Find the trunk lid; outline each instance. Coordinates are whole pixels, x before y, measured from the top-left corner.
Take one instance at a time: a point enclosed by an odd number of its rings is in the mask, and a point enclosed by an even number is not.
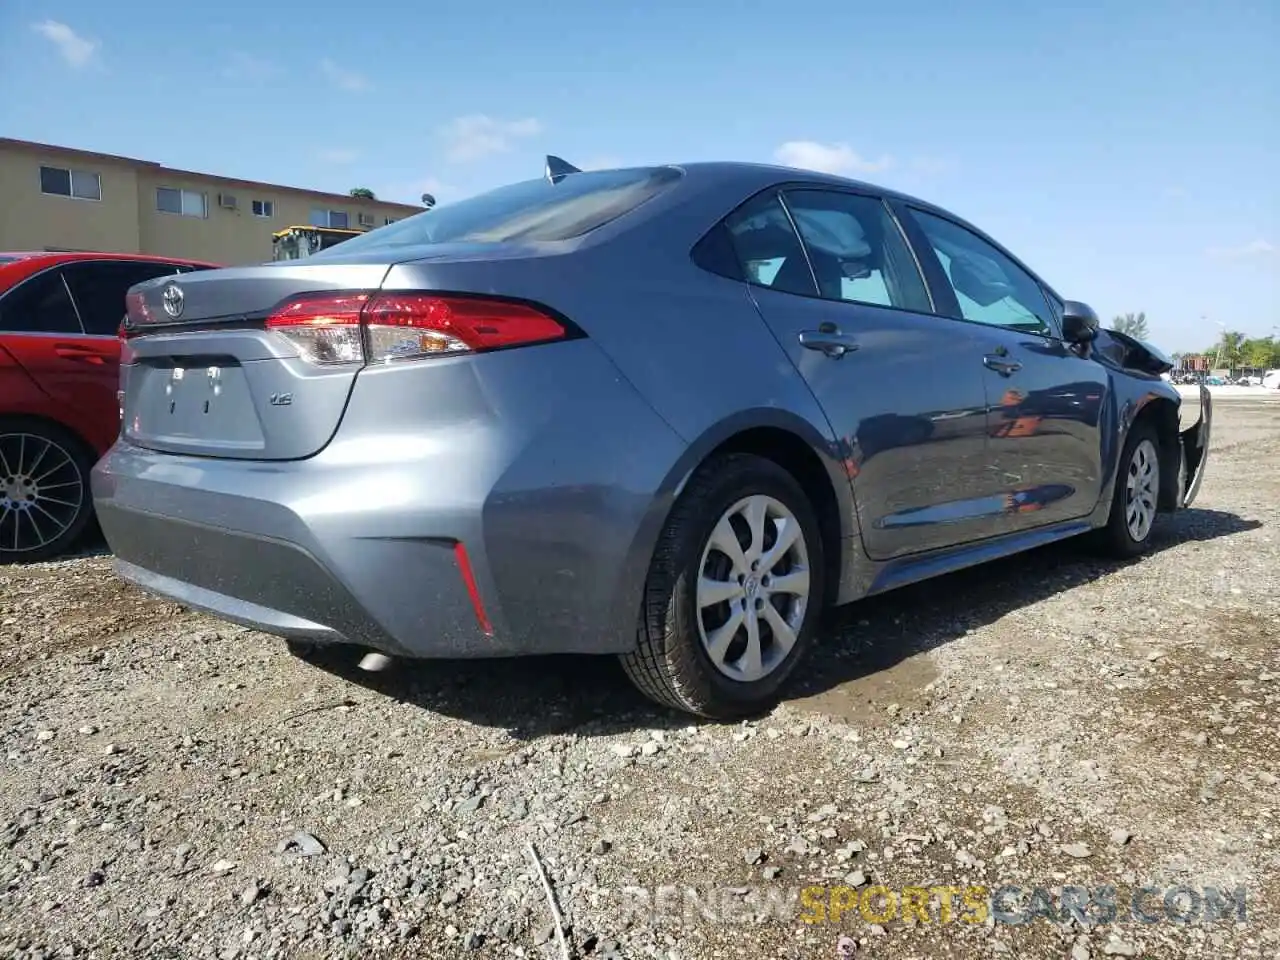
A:
[[[168,452],[239,459],[278,460],[307,458],[323,448],[337,429],[360,363],[317,365],[302,360],[297,345],[265,328],[265,317],[281,302],[296,295],[324,291],[375,291],[389,270],[385,253],[368,261],[282,263],[198,272],[153,280],[131,288],[121,371],[123,435],[132,444]]]

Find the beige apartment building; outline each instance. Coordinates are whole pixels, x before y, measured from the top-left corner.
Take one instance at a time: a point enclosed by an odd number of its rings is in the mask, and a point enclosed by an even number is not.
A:
[[[421,211],[419,206],[359,199],[350,196],[168,168],[155,162],[0,137],[0,250],[85,250],[153,254],[228,264],[262,262],[272,258],[272,233],[290,226],[311,225],[367,230]]]

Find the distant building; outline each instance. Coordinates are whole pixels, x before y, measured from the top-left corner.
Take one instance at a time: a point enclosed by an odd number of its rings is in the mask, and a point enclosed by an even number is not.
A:
[[[0,250],[52,251],[83,250],[153,254],[230,264],[268,261],[272,256],[272,233],[294,224],[370,229],[422,211],[420,206],[359,199],[344,195],[168,168],[154,162],[0,137]]]

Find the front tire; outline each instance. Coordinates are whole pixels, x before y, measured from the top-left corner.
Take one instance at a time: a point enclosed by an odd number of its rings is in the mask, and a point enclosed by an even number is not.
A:
[[[23,418],[0,419],[0,563],[45,561],[62,554],[80,538],[93,515],[90,472],[95,459],[92,452],[78,437],[57,425]]]
[[[1131,430],[1120,459],[1112,503],[1107,525],[1098,531],[1097,544],[1104,554],[1120,559],[1129,559],[1145,553],[1150,547],[1151,535],[1157,519],[1162,469],[1160,459],[1160,438],[1154,426],[1147,422],[1139,422]]]
[[[822,610],[825,564],[821,534],[814,509],[798,482],[775,462],[750,454],[728,454],[709,461],[692,476],[665,526],[648,573],[635,651],[620,658],[629,677],[642,692],[661,704],[707,718],[727,720],[757,714],[770,708],[806,651]]]

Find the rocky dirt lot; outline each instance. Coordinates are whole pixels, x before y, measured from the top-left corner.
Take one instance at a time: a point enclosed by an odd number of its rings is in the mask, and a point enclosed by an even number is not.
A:
[[[148,598],[115,580],[104,554],[0,572],[0,957],[331,958],[564,957],[528,848],[532,842],[568,924],[574,958],[945,958],[1280,957],[1280,400],[1219,402],[1210,472],[1195,509],[1165,521],[1152,556],[1130,565],[1101,564],[1069,544],[879,597],[836,613],[790,700],[769,716],[741,725],[694,724],[651,707],[632,691],[614,662],[589,658],[408,666],[372,675],[339,661],[322,668],[291,659],[280,642]],[[1063,910],[1064,888],[1114,886],[1118,913]],[[1007,884],[1017,886],[1000,917],[971,904]],[[933,892],[923,914],[910,887],[980,889],[977,893]],[[1216,920],[1207,886],[1230,895]]]

